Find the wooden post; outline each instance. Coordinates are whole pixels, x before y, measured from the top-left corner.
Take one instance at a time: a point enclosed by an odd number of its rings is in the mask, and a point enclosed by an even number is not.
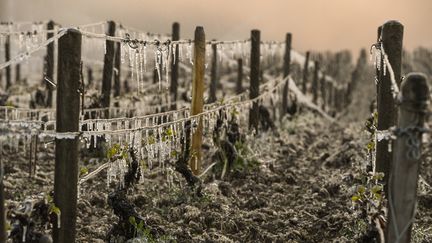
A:
[[[243,60],[244,59],[240,58],[237,60],[238,68],[238,74],[236,86],[236,94],[241,94],[243,91],[242,83],[243,79]]]
[[[379,87],[380,87],[379,83],[381,79],[381,75],[382,73],[380,68],[376,67],[375,71],[376,73],[376,97],[377,105],[379,102]],[[381,41],[382,30],[382,26],[379,26],[377,30],[377,43],[380,43]],[[380,62],[383,63],[382,57]]]
[[[309,69],[309,63],[310,53],[311,52],[307,51],[303,70],[303,75],[302,90],[303,94],[306,94],[307,88],[308,73]]]
[[[326,83],[326,76],[324,72],[322,72],[322,75],[320,81],[320,87],[322,102],[322,106],[321,106],[324,111],[326,110],[327,97],[325,96],[327,95],[326,88],[327,90]]]
[[[114,75],[114,92],[113,96],[116,97],[120,96],[121,86],[121,43],[116,43],[115,46],[115,52],[114,67],[116,70],[115,74]]]
[[[88,82],[88,86],[91,86],[93,82],[93,72],[92,68],[89,67],[87,70]]]
[[[102,83],[102,97],[101,101],[103,109],[104,108],[106,108],[110,106],[110,99],[112,84],[113,69],[114,49],[114,42],[107,40],[106,41],[106,52],[104,58],[103,76]],[[107,35],[110,36],[114,36],[115,34],[115,30],[116,26],[114,21],[108,21],[108,28]],[[105,118],[109,118],[109,111],[108,108],[105,112]]]
[[[5,43],[5,62],[10,61],[10,36],[9,34],[6,38]],[[8,90],[11,86],[11,65],[10,65],[6,67],[6,90]]]
[[[178,86],[178,71],[179,53],[179,49],[177,45],[172,46],[176,49],[173,50],[174,55],[171,60],[171,79],[170,88],[171,100],[172,104],[171,106],[171,110],[175,110],[177,109],[176,100],[177,102]],[[177,42],[180,38],[180,27],[179,23],[175,22],[172,26],[172,40]]]
[[[209,93],[208,103],[212,103],[216,101],[217,99],[216,95],[217,87],[217,46],[216,44],[212,44],[212,56],[211,77]]]
[[[3,162],[0,158],[0,242],[6,242],[7,237],[6,228],[6,217],[5,204],[4,185],[3,181],[4,179],[4,171]]]
[[[382,38],[383,46],[388,57],[389,62],[393,69],[396,81],[400,86],[401,74],[402,44],[403,34],[403,25],[396,21],[389,21],[384,24],[382,30]],[[377,130],[382,131],[388,129],[396,124],[397,112],[394,98],[391,89],[392,83],[390,78],[390,74],[385,75],[380,74],[378,93],[378,121]],[[393,156],[391,151],[389,151],[389,141],[385,140],[377,141],[376,160],[376,171],[385,173],[384,181],[386,185],[385,188],[387,192],[388,173],[389,174]]]
[[[320,66],[319,68],[319,63],[320,62],[316,61],[314,63],[314,75],[311,89],[313,96],[313,103],[315,104],[319,104],[317,103],[318,99],[318,86],[319,72]]]
[[[283,65],[283,69],[284,77],[287,77],[290,73],[291,55],[292,37],[291,33],[287,33],[286,35],[285,48],[284,60]],[[288,98],[289,82],[287,81],[284,86],[283,92],[282,95],[282,111],[280,117],[281,120],[287,112],[288,110]]]
[[[51,82],[54,82],[54,42],[51,42],[47,47],[46,64],[45,62],[46,67],[45,69],[46,73],[44,78],[49,79],[47,80],[51,81],[49,82],[45,81],[45,83],[47,90],[46,107],[52,107],[52,105],[53,99],[52,99],[54,87],[53,86],[50,82]],[[54,23],[52,20],[47,23],[47,30],[54,30]],[[54,33],[47,33],[47,39],[54,37]]]
[[[77,203],[78,156],[78,137],[71,139],[56,139],[55,160],[54,197],[54,202],[61,212],[60,216],[61,220],[60,227],[55,223],[53,229],[53,238],[54,242],[70,243],[75,242],[76,229]],[[77,30],[73,29],[69,29],[66,35],[62,36],[59,40],[58,61],[58,75],[57,96],[56,119],[56,132],[78,132],[79,124],[79,115],[80,97],[77,91],[79,87],[80,79],[81,45],[81,33]]]
[[[251,30],[251,49],[250,72],[250,99],[253,99],[259,96],[259,91],[260,69],[260,30]],[[253,102],[253,104],[249,114],[249,129],[252,129],[258,132],[259,120],[260,120],[259,111],[259,107],[258,102]]]
[[[205,50],[206,52],[205,33],[203,27],[199,26],[195,28],[194,47],[194,60],[193,73],[192,100],[191,115],[195,115],[199,114],[203,112],[204,98],[204,86],[205,64]],[[192,136],[192,145],[191,154],[190,167],[192,171],[195,175],[199,175],[201,168],[201,160],[202,134],[203,126],[202,119],[197,119],[198,123],[195,132]]]
[[[334,96],[333,91],[334,93],[333,84],[331,81],[327,81],[328,93],[327,98],[327,102],[328,110],[331,111],[332,111],[334,107],[333,104],[333,98]]]
[[[389,177],[388,196],[389,204],[388,223],[386,235],[386,242],[393,242],[406,243],[410,242],[411,236],[411,230],[415,213],[418,177],[421,163],[421,153],[422,131],[423,130],[429,103],[430,94],[426,75],[419,73],[410,73],[401,85],[401,103],[399,111],[397,139],[394,145],[393,163],[391,167],[391,172]]]
[[[15,82],[18,84],[22,82],[20,82],[21,80],[21,66],[19,63],[15,65]]]

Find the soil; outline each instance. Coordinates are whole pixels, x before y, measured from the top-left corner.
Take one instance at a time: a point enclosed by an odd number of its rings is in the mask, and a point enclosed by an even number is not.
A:
[[[204,197],[199,198],[188,188],[184,179],[174,171],[174,185],[168,185],[166,172],[156,169],[146,171],[144,182],[138,184],[134,190],[130,190],[128,197],[150,228],[158,234],[154,237],[149,235],[133,242],[375,242],[371,237],[371,229],[353,206],[351,198],[367,164],[365,149],[367,139],[361,123],[347,126],[329,122],[313,114],[304,112],[283,122],[276,133],[272,132],[261,133],[254,138],[248,138],[247,143],[253,153],[253,157],[259,162],[257,166],[231,173],[220,180],[220,174],[211,170],[202,177]],[[37,174],[30,178],[28,171],[28,156],[4,148],[2,158],[6,158],[5,167],[5,188],[7,207],[14,208],[26,197],[50,192],[53,188],[54,170],[54,150],[51,144],[47,148],[41,147],[38,152]],[[108,193],[115,189],[107,186],[105,171],[82,185],[78,202],[77,237],[79,242],[105,242],[111,228],[118,220],[107,204]],[[432,185],[432,143],[426,143],[424,151],[424,162],[419,185],[417,215],[413,232],[413,242],[432,242],[432,199],[431,188],[427,185]],[[93,158],[85,157],[80,160],[81,166],[86,166],[91,172],[105,161]],[[205,167],[213,163],[210,149],[206,154]],[[50,228],[45,232],[50,235]]]

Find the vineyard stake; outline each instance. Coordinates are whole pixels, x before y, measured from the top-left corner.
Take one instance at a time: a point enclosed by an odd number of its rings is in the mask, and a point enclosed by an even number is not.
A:
[[[318,61],[315,61],[314,64],[314,73],[312,85],[311,89],[313,96],[313,103],[315,104],[319,104],[317,103],[318,99],[318,85],[319,73],[320,65]]]
[[[322,100],[322,110],[326,111],[326,103],[327,101],[326,94],[327,96],[326,91],[326,76],[324,72],[323,71],[320,81],[320,88]]]
[[[50,80],[49,81],[44,80],[47,90],[46,107],[52,107],[53,99],[53,92],[54,88],[52,84],[50,82],[53,82],[54,82],[54,42],[51,42],[47,47],[47,53],[45,63],[46,67],[44,71],[45,71],[44,78]],[[54,21],[50,20],[47,24],[47,30],[54,30]],[[47,39],[54,37],[54,33],[47,33]]]
[[[292,40],[292,36],[291,32],[286,34],[285,47],[285,52],[284,56],[283,67],[284,77],[287,77],[290,73],[291,56]],[[286,113],[287,113],[288,109],[288,102],[289,102],[288,98],[289,82],[286,82],[283,89],[282,98],[282,111],[280,117],[281,120]]]
[[[171,102],[172,102],[171,106],[171,110],[175,110],[177,109],[176,100],[177,102],[178,78],[178,74],[179,50],[178,45],[173,45],[173,49],[172,51],[174,54],[171,59],[171,79],[170,86]],[[176,22],[172,24],[172,40],[177,42],[180,38],[180,24]]]
[[[417,186],[421,160],[421,152],[422,132],[425,132],[424,124],[429,103],[429,89],[426,75],[419,73],[410,73],[404,81],[401,86],[400,100],[398,124],[396,132],[397,139],[394,144],[393,164],[391,166],[391,172],[389,177],[388,194],[389,211],[387,223],[386,242],[393,242],[406,243],[410,242],[412,225],[415,214],[415,208],[417,192]]]
[[[309,68],[309,63],[310,53],[311,52],[307,51],[303,70],[302,90],[303,94],[306,94],[307,88],[307,84]]]
[[[110,107],[110,99],[112,84],[113,69],[114,49],[114,42],[107,40],[106,41],[106,46],[105,44],[106,52],[104,58],[103,76],[102,81],[102,95],[101,104],[103,108],[107,108]],[[114,36],[115,32],[116,26],[114,21],[108,21],[108,28],[107,35],[110,36]],[[109,118],[109,110],[108,108],[105,112],[105,118]]]
[[[73,139],[55,139],[55,167],[54,190],[54,203],[61,210],[60,218],[61,220],[59,229],[57,220],[53,227],[53,238],[54,242],[70,243],[75,242],[76,233],[77,201],[78,158],[78,136]],[[69,29],[66,34],[59,39],[58,44],[59,52],[58,67],[57,102],[56,113],[56,132],[78,132],[79,124],[79,115],[80,97],[78,92],[80,80],[81,44],[81,33],[77,30],[73,29]]]
[[[5,43],[5,62],[10,61],[10,36],[9,34],[6,38]],[[8,90],[10,88],[11,84],[11,69],[10,65],[6,67],[6,90]]]
[[[250,99],[253,99],[259,96],[259,92],[260,70],[260,30],[251,30],[251,43],[250,76]],[[252,129],[258,132],[259,119],[259,107],[258,102],[253,102],[252,107],[249,114],[249,129]]]
[[[114,92],[113,96],[116,97],[120,96],[121,88],[121,43],[116,43],[115,46],[114,69],[115,68],[116,71],[114,73]]]
[[[204,86],[205,64],[205,54],[206,48],[204,27],[199,26],[195,28],[194,45],[194,60],[193,73],[192,100],[191,115],[195,115],[199,114],[203,112],[204,98]],[[198,123],[195,131],[192,136],[192,144],[190,165],[192,172],[196,175],[200,174],[201,166],[201,160],[202,154],[201,150],[202,142],[202,137],[203,123],[201,117],[197,119]]]
[[[15,69],[15,82],[18,84],[22,83],[20,82],[21,80],[21,66],[18,62],[18,64],[16,64]]]
[[[212,44],[212,53],[211,72],[211,77],[209,90],[209,94],[208,103],[212,103],[216,101],[217,99],[216,95],[217,87],[217,46],[216,44]]]
[[[382,43],[394,72],[395,78],[398,86],[400,86],[401,74],[402,49],[403,31],[403,25],[396,21],[389,21],[384,24],[382,30]],[[392,84],[389,72],[385,75],[381,72],[378,82],[378,121],[377,130],[386,130],[395,125],[397,117],[397,112],[395,102],[392,91]],[[387,190],[388,174],[389,174],[393,156],[391,151],[389,151],[389,142],[386,140],[377,141],[376,152],[376,172],[384,172],[385,175],[384,179],[386,192]],[[381,67],[382,70],[385,67]]]
[[[5,204],[4,185],[3,181],[4,179],[4,171],[3,162],[0,158],[0,242],[6,242],[7,238],[6,227],[6,217]]]
[[[236,94],[241,94],[243,91],[242,83],[243,79],[243,59],[241,58],[240,57],[237,61],[238,67],[238,71],[236,87]]]

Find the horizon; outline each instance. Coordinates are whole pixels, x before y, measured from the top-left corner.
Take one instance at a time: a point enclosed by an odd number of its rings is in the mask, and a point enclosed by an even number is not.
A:
[[[195,26],[203,26],[208,39],[228,40],[249,38],[250,30],[255,29],[261,30],[262,40],[283,41],[287,32],[291,32],[293,36],[293,47],[301,52],[310,51],[331,51],[350,50],[355,58],[362,48],[369,48],[376,40],[377,27],[389,20],[398,20],[405,26],[404,35],[404,48],[411,51],[415,48],[421,46],[432,49],[432,34],[427,24],[432,22],[430,12],[432,5],[431,0],[416,0],[412,1],[396,0],[383,0],[377,3],[371,0],[358,1],[350,0],[332,0],[331,2],[323,0],[316,0],[314,4],[308,1],[294,0],[289,1],[275,0],[268,2],[253,0],[240,0],[233,2],[222,0],[214,2],[191,0],[176,1],[164,0],[153,2],[134,0],[117,1],[109,0],[78,1],[66,0],[60,2],[52,0],[0,0],[0,20],[5,21],[34,21],[52,19],[66,26],[71,26],[113,19],[129,26],[156,33],[170,33],[172,22],[179,22],[181,26],[181,38],[192,38]],[[384,9],[391,3],[392,8],[385,13]],[[218,20],[223,15],[223,20]]]

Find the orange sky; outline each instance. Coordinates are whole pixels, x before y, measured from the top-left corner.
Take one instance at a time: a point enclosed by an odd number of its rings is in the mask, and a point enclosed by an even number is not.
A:
[[[363,47],[369,47],[376,39],[376,27],[390,19],[400,20],[405,26],[405,34],[404,45],[409,49],[420,45],[432,48],[432,0],[150,0],[0,0],[0,14],[1,20],[41,20],[52,19],[65,25],[74,25],[113,19],[128,25],[152,32],[169,33],[172,21],[179,21],[181,25],[182,38],[190,38],[195,26],[200,25],[204,26],[208,38],[225,39],[243,39],[248,38],[251,29],[256,28],[262,30],[262,38],[266,40],[283,40],[285,32],[293,32],[293,47],[299,50],[332,50],[349,49],[356,51]]]

